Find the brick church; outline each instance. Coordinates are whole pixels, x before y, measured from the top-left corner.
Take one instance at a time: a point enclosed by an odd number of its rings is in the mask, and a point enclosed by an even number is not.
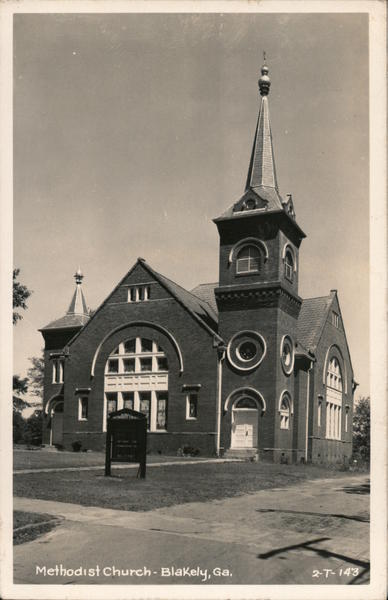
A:
[[[292,198],[282,199],[278,191],[268,107],[270,84],[268,69],[264,64],[259,81],[261,100],[245,189],[240,199],[214,221],[220,237],[219,282],[201,284],[189,291],[154,270],[144,259],[140,257],[95,312],[89,313],[82,289],[83,275],[79,269],[75,275],[75,291],[66,315],[40,329],[45,341],[44,419],[44,443],[71,449],[71,444],[77,440],[86,449],[104,449],[107,418],[110,412],[126,407],[147,414],[148,448],[151,453],[175,454],[186,446],[197,449],[204,455],[252,456],[278,462],[343,462],[350,457],[352,449],[353,394],[356,386],[337,294],[333,289],[327,296],[303,299],[298,294],[299,250],[305,234],[297,223]]]

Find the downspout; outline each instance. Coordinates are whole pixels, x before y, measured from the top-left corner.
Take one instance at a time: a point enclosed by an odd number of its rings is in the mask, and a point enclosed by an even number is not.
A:
[[[309,408],[310,386],[310,372],[312,369],[313,365],[313,361],[311,361],[310,366],[307,372],[307,384],[306,407],[306,413],[305,436],[305,463],[307,463],[308,459],[308,444],[309,422]]]
[[[226,347],[223,345],[219,345],[217,348],[217,392],[216,415],[216,456],[219,457],[220,455],[221,414],[222,402],[222,364],[225,357],[225,353]]]

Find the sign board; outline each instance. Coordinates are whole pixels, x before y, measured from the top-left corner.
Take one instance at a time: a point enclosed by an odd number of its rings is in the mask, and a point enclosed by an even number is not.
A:
[[[145,414],[130,409],[124,408],[124,409],[110,413],[107,420],[106,448],[105,475],[111,476],[111,462],[132,463],[139,463],[139,469],[138,474],[141,478],[145,478],[146,472],[146,449],[147,427],[147,419]]]

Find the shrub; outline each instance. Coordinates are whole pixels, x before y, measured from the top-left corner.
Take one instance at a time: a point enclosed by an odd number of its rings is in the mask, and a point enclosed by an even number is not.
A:
[[[82,444],[80,441],[73,441],[71,445],[74,452],[79,452],[81,450]]]
[[[42,419],[42,410],[35,410],[33,414],[26,420],[24,434],[23,438],[26,443],[32,445],[37,446],[41,445],[42,441],[42,428],[43,424]]]

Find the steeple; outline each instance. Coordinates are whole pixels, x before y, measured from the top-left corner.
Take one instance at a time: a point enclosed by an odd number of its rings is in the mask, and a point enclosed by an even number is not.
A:
[[[84,295],[81,287],[83,278],[84,276],[82,272],[79,267],[74,276],[76,284],[76,288],[73,295],[72,299],[67,312],[67,315],[82,315],[89,316],[89,311],[87,307]]]
[[[265,63],[261,69],[261,76],[259,79],[258,84],[261,97],[261,102],[253,146],[248,173],[245,191],[252,189],[260,196],[261,188],[272,188],[278,190],[272,140],[268,102],[268,98],[271,82],[268,75],[269,69]]]

